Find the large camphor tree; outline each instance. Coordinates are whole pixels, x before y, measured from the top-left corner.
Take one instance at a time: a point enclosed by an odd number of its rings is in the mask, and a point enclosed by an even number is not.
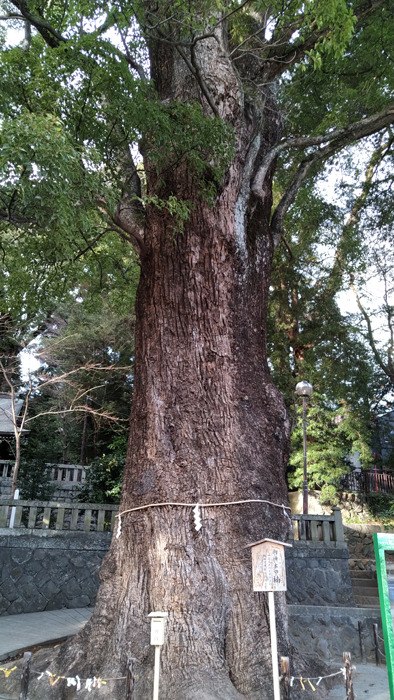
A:
[[[394,106],[389,100],[392,84],[393,8],[390,0],[315,0],[281,2],[198,0],[172,2],[144,0],[123,3],[12,0],[4,6],[3,19],[26,26],[21,46],[4,49],[1,66],[2,94],[1,224],[4,254],[29,279],[27,257],[34,261],[33,287],[40,269],[56,269],[55,278],[43,275],[37,292],[57,283],[62,270],[75,266],[86,275],[99,253],[126,258],[132,246],[139,258],[140,278],[136,304],[135,380],[128,455],[120,511],[124,512],[120,537],[115,536],[101,570],[101,585],[92,621],[62,652],[51,670],[70,676],[124,677],[128,657],[136,658],[136,699],[151,698],[153,653],[149,643],[148,612],[168,611],[167,639],[162,656],[161,694],[170,700],[257,698],[272,699],[271,664],[266,596],[252,591],[249,543],[267,537],[285,541],[289,535],[285,473],[289,447],[289,423],[283,399],[271,380],[266,353],[266,316],[273,251],[285,237],[286,215],[306,179],[337,152],[392,125]],[[277,595],[279,652],[290,655],[284,595]],[[125,681],[110,681],[100,689],[101,697],[123,698]],[[220,504],[202,508],[202,530],[196,531],[191,504]],[[76,691],[60,680],[49,692],[65,698]],[[278,161],[284,174],[278,187],[272,187]],[[19,287],[8,278],[6,293],[16,297]],[[36,697],[42,697],[43,686],[37,682]]]

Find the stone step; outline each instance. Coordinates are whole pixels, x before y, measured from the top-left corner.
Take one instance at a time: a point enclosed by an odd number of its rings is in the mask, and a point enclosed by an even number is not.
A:
[[[353,589],[354,595],[359,595],[378,596],[378,590],[377,586],[371,586],[367,585],[365,586],[356,584],[358,585],[356,586],[353,585]]]
[[[380,608],[379,598],[374,596],[359,595],[355,595],[355,602],[357,607],[378,608]]]
[[[358,582],[366,582],[370,585],[377,585],[377,579],[376,575],[367,576],[365,572],[364,575],[360,575],[354,576],[352,572],[350,572],[350,577],[354,585],[358,585]]]

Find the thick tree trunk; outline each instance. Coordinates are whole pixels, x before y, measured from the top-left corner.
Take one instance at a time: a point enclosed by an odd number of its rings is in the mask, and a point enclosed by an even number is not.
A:
[[[136,658],[136,700],[152,698],[153,650],[149,643],[149,612],[159,610],[168,612],[166,640],[162,653],[160,697],[170,700],[200,700],[241,698],[273,700],[267,597],[253,592],[250,550],[245,545],[265,537],[287,540],[290,522],[280,504],[287,504],[285,465],[288,452],[289,425],[283,400],[270,379],[266,356],[266,309],[273,244],[269,228],[271,201],[269,175],[263,200],[250,199],[249,186],[255,164],[278,137],[278,120],[270,104],[265,113],[266,125],[262,138],[252,140],[253,121],[246,118],[237,78],[226,62],[219,43],[209,39],[198,58],[222,116],[231,119],[236,135],[236,153],[213,207],[202,200],[193,177],[183,162],[168,174],[164,185],[151,173],[148,180],[149,194],[174,193],[193,202],[194,208],[183,232],[174,237],[172,218],[152,206],[147,213],[146,247],[138,293],[135,379],[128,458],[120,511],[156,503],[243,503],[202,508],[202,530],[195,530],[191,506],[161,505],[123,514],[121,537],[115,538],[101,570],[102,581],[95,612],[83,633],[63,652],[57,668],[68,675],[112,677],[125,675],[128,657]],[[175,58],[169,54],[166,61],[171,67],[158,85],[162,97],[184,96],[187,82]],[[289,656],[284,596],[276,594],[280,655]],[[108,682],[100,691],[100,697],[124,698],[125,680]],[[153,76],[164,51],[154,47],[160,55],[153,56]],[[59,696],[68,697],[68,690],[58,684]],[[254,499],[268,500],[273,504],[250,502]]]

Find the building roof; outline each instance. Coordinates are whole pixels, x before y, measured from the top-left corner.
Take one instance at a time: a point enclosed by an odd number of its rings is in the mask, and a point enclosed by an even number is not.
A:
[[[14,435],[14,429],[12,413],[12,399],[10,394],[0,393],[0,435]],[[14,403],[15,407],[15,412],[18,417],[23,405],[23,399],[15,399]]]

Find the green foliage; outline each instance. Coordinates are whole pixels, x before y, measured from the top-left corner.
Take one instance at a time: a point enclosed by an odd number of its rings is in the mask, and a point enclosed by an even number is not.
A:
[[[315,393],[307,410],[307,467],[309,488],[321,490],[322,502],[337,503],[336,495],[341,476],[349,470],[349,456],[352,452],[359,451],[361,459],[369,457],[369,448],[367,442],[367,429],[364,434],[360,434],[360,417],[343,405],[338,409],[331,407],[322,397]],[[298,405],[296,423],[292,435],[292,450],[289,462],[288,480],[290,488],[301,488],[303,481],[303,442],[302,409]]]
[[[382,523],[385,529],[393,529],[394,525],[394,498],[391,494],[375,493],[369,493],[366,498],[368,507],[374,519]]]
[[[152,206],[167,212],[173,219],[176,233],[188,219],[192,204],[184,197],[171,173],[180,166],[198,186],[201,196],[213,203],[234,153],[234,136],[230,125],[210,116],[192,99],[161,102],[147,74],[148,46],[153,51],[156,38],[191,55],[201,33],[213,34],[223,11],[229,14],[231,48],[245,41],[240,50],[251,57],[265,90],[264,69],[286,65],[287,69],[280,79],[275,74],[275,88],[286,120],[285,136],[316,135],[348,124],[386,106],[392,98],[394,70],[389,50],[394,44],[392,9],[388,2],[355,23],[361,5],[340,0],[274,0],[269,6],[262,0],[248,2],[212,0],[158,0],[154,9],[141,0],[125,5],[91,2],[49,3],[44,7],[35,0],[29,0],[29,10],[51,23],[60,38],[53,36],[49,44],[34,30],[29,50],[4,47],[0,59],[0,211],[0,242],[5,280],[1,305],[36,335],[61,302],[70,303],[77,297],[84,312],[67,313],[67,353],[48,351],[48,373],[67,371],[84,358],[98,357],[105,363],[112,362],[115,345],[113,336],[98,348],[91,329],[99,328],[101,344],[109,329],[103,329],[103,316],[117,314],[119,333],[128,335],[126,317],[133,305],[139,269],[131,247],[107,228],[126,187],[125,160],[129,147],[140,145],[146,162],[150,188],[139,200],[148,213]],[[329,484],[346,451],[357,443],[349,423],[363,443],[371,396],[379,380],[371,368],[371,359],[350,323],[340,313],[335,296],[342,287],[344,274],[362,268],[366,260],[361,244],[363,229],[356,226],[342,227],[343,209],[325,201],[314,188],[315,168],[286,220],[285,241],[276,253],[270,307],[269,348],[274,378],[292,406],[294,383],[305,375],[321,395],[314,439],[320,445],[315,482]],[[118,382],[96,389],[96,378],[88,371],[80,376],[83,387],[101,405],[112,411],[117,410],[122,389]],[[278,202],[307,152],[284,153],[278,164],[275,198]],[[243,84],[245,92],[255,94],[250,70]],[[371,188],[369,204],[378,203],[381,187]],[[64,408],[71,396],[65,383],[59,406]],[[191,82],[195,81],[190,94],[195,96],[198,70],[189,68]],[[334,423],[337,410],[346,415],[341,424]],[[388,206],[374,206],[381,219]],[[131,384],[128,377],[123,377],[126,396]],[[354,201],[354,192],[343,189],[349,200]],[[336,444],[327,448],[333,430]],[[390,194],[390,181],[386,188],[386,204]],[[259,100],[268,98],[260,89]]]
[[[52,468],[40,459],[21,460],[21,462],[18,474],[18,487],[20,490],[20,498],[28,500],[50,500],[53,495],[56,485],[51,480]]]
[[[391,103],[394,84],[394,65],[391,54],[394,43],[393,5],[387,1],[372,15],[367,12],[355,25],[351,46],[341,52],[324,50],[321,56],[322,62],[312,54],[310,64],[301,63],[291,68],[280,85],[280,98],[286,117],[287,134],[321,134],[333,127],[344,126],[363,117],[368,114],[379,111]],[[334,25],[340,33],[343,27],[347,34],[354,19],[350,13],[346,24]],[[317,2],[324,12],[335,4],[327,2]],[[353,7],[355,13],[361,11],[357,2]],[[316,63],[321,70],[315,70]]]
[[[120,499],[122,477],[125,463],[126,449],[126,438],[118,437],[108,446],[108,451],[100,457],[93,460],[86,474],[86,481],[78,495],[78,499],[84,502],[107,503],[118,503]]]
[[[150,106],[151,113],[144,116],[144,138],[147,142],[147,152],[149,159],[155,166],[165,189],[171,179],[171,170],[184,159],[191,174],[200,185],[202,197],[212,201],[230,163],[234,150],[232,128],[217,117],[208,118],[198,103],[184,103],[177,101],[166,107],[153,102]]]

